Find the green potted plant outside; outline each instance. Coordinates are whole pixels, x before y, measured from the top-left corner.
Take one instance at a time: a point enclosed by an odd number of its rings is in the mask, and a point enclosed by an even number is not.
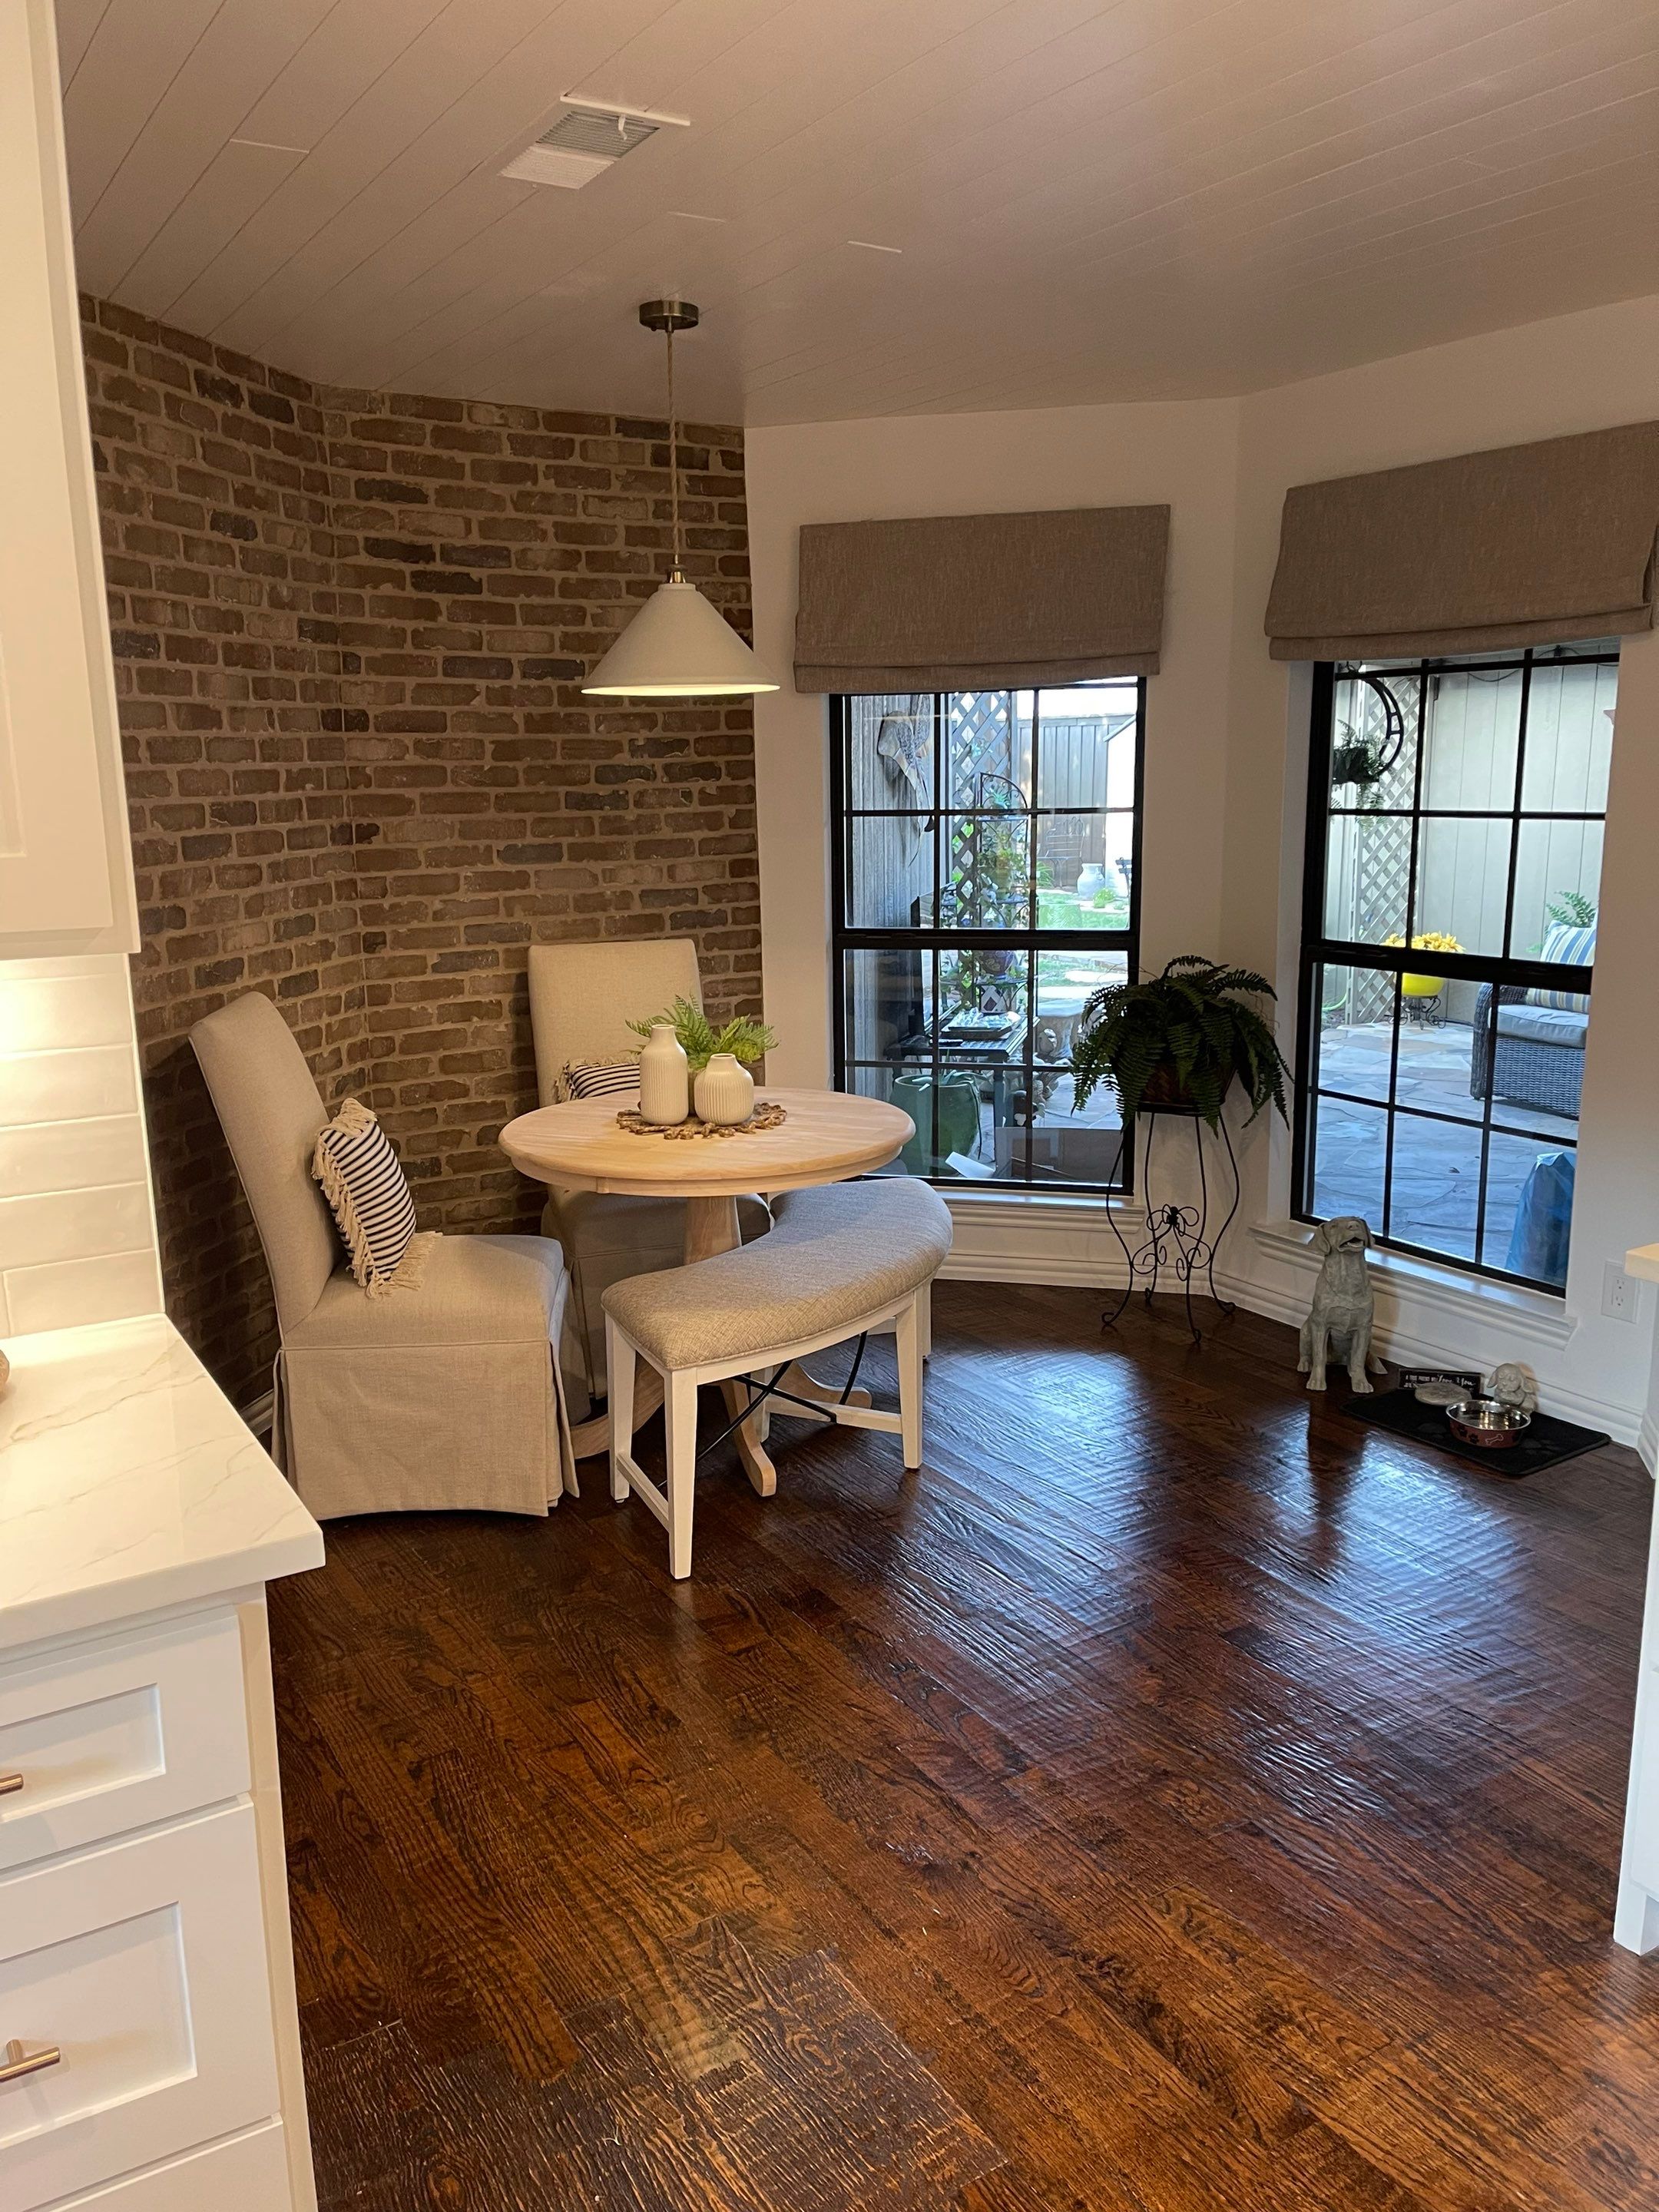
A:
[[[1222,1102],[1236,1077],[1246,1087],[1253,1121],[1269,1103],[1288,1120],[1285,1084],[1289,1072],[1270,1025],[1249,1000],[1277,997],[1268,981],[1256,973],[1188,955],[1176,957],[1155,978],[1105,987],[1088,999],[1079,1018],[1073,1050],[1076,1104],[1082,1105],[1103,1079],[1118,1091],[1126,1130],[1142,1105],[1182,1106],[1200,1114],[1212,1129],[1218,1127]]]

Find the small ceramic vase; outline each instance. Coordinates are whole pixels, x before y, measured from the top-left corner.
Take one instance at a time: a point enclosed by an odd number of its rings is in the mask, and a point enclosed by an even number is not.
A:
[[[688,1059],[672,1024],[654,1024],[640,1058],[640,1115],[647,1123],[669,1127],[684,1121],[690,1110],[690,1079]]]
[[[732,1054],[715,1054],[699,1073],[696,1082],[696,1105],[698,1116],[706,1122],[729,1126],[748,1121],[754,1109],[755,1085],[750,1073]]]

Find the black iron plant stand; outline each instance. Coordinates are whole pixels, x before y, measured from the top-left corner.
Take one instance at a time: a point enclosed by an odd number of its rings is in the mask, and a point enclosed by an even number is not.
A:
[[[1103,1315],[1103,1328],[1114,1328],[1139,1286],[1149,1307],[1164,1273],[1174,1275],[1184,1297],[1186,1318],[1194,1345],[1201,1346],[1202,1335],[1194,1314],[1193,1290],[1195,1273],[1206,1284],[1209,1298],[1224,1317],[1231,1317],[1237,1307],[1218,1296],[1212,1277],[1216,1249],[1238,1211],[1242,1191],[1237,1160],[1224,1118],[1218,1127],[1231,1178],[1232,1195],[1226,1216],[1212,1237],[1208,1229],[1210,1202],[1205,1159],[1203,1121],[1198,1109],[1191,1104],[1143,1104],[1136,1118],[1145,1125],[1146,1138],[1141,1158],[1142,1187],[1146,1200],[1146,1236],[1132,1251],[1109,1206],[1108,1217],[1125,1256],[1128,1278],[1116,1304]],[[1152,1176],[1153,1139],[1158,1120],[1167,1117],[1188,1121],[1193,1125],[1200,1184],[1198,1206],[1155,1200]]]

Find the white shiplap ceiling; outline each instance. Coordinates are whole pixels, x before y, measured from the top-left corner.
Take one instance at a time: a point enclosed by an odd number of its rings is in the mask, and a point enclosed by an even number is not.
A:
[[[678,290],[702,305],[704,327],[679,349],[685,413],[750,423],[1240,392],[1473,333],[1659,289],[1659,4],[1649,0],[58,0],[80,281],[88,289],[320,380],[603,410],[661,412],[660,350],[635,320],[640,298]],[[542,189],[500,176],[569,93],[686,115],[580,191]]]

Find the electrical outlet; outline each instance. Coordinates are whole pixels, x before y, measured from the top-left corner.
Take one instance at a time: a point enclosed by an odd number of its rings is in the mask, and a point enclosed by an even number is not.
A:
[[[1621,1322],[1633,1322],[1636,1313],[1638,1285],[1635,1280],[1611,1261],[1605,1262],[1601,1310],[1604,1316]]]

